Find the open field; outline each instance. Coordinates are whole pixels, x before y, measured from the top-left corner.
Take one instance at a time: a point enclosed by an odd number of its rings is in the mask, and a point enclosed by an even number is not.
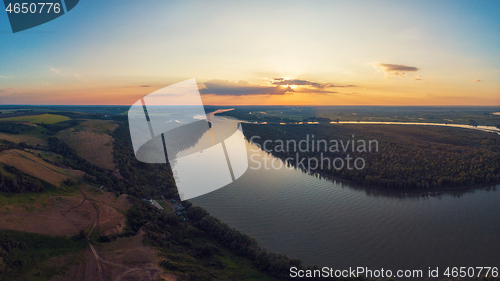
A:
[[[129,109],[129,106],[120,105],[120,106],[111,105],[107,106],[100,106],[78,105],[0,105],[0,111],[3,114],[11,114],[21,112],[31,112],[40,114],[42,113],[65,112],[79,113],[86,114],[121,114]]]
[[[15,143],[19,143],[23,142],[34,147],[38,145],[43,146],[47,146],[47,138],[46,129],[41,126],[32,123],[18,122],[10,121],[12,122],[4,122],[0,116],[0,140],[4,140]]]
[[[1,115],[0,117],[0,121],[8,121],[27,122],[37,124],[42,124],[40,123],[49,124],[53,124],[65,121],[71,120],[70,118],[65,116],[53,114],[50,114],[46,113],[48,114],[33,115],[19,116],[15,117],[1,118]]]
[[[59,208],[59,204],[64,204],[64,202],[68,202],[68,204],[76,205],[80,197],[78,191],[79,185],[75,185],[71,187],[62,186],[50,188],[42,192],[11,193],[9,192],[0,192],[0,215],[4,213],[35,212],[40,212],[57,210]]]
[[[117,125],[111,121],[101,120],[88,120],[72,128],[64,130],[58,133],[57,136],[75,150],[77,154],[96,166],[112,170],[117,170],[113,161],[113,146],[112,148],[113,138],[109,135],[113,132]]]
[[[126,217],[121,213],[112,207],[108,205],[100,203],[95,203],[99,211],[99,226],[100,226],[99,230],[101,235],[116,235],[122,233],[126,225]]]
[[[75,235],[81,229],[89,228],[96,215],[95,210],[89,200],[95,203],[99,211],[99,231],[104,235],[121,233],[125,225],[126,221],[125,214],[130,205],[126,194],[116,198],[113,193],[105,192],[91,187],[80,190],[88,197],[87,201],[81,193],[76,192],[65,195],[54,195],[49,191],[41,193],[18,194],[10,197],[0,192],[0,228],[53,235]],[[12,198],[16,200],[8,200]]]
[[[19,143],[24,142],[30,145],[34,145],[35,146],[38,144],[42,145],[46,145],[47,142],[45,141],[41,138],[35,136],[27,135],[0,133],[0,140],[4,140],[15,143]]]
[[[156,253],[155,249],[144,244],[143,241],[145,234],[142,230],[136,236],[120,238],[113,242],[100,245],[96,247],[102,260],[103,268],[108,280],[160,280],[159,277],[162,272],[158,265],[159,260]]]
[[[57,167],[46,162],[40,158],[27,152],[15,149],[0,152],[0,162],[14,167],[27,174],[40,179],[56,186],[58,186],[65,180],[71,177],[82,177],[84,172]]]
[[[77,262],[70,266],[67,271],[61,273],[51,281],[69,281],[67,280],[76,281],[99,280],[98,269],[96,261],[90,247],[78,256]]]
[[[44,234],[41,244],[56,239],[62,240],[56,249],[78,245],[80,248],[67,252],[51,252],[44,249],[44,255],[35,258],[32,268],[9,268],[9,272],[13,277],[8,280],[99,280],[98,266],[102,265],[107,276],[115,275],[112,280],[153,280],[157,280],[161,271],[157,266],[155,251],[136,241],[142,241],[143,235],[123,239],[105,245],[117,244],[117,255],[105,250],[112,259],[111,263],[99,257],[100,253],[92,252],[90,247],[83,251],[87,244],[86,233],[94,229],[98,230],[117,229],[114,234],[118,234],[125,225],[125,219],[124,215],[130,204],[127,199],[127,195],[116,197],[111,193],[89,187],[80,189],[78,194],[67,196],[49,196],[37,198],[30,204],[26,204],[24,210],[20,205],[4,206],[9,212],[0,215],[0,235],[14,231],[23,231],[15,235],[23,237],[33,235]],[[29,251],[34,251],[41,246],[39,244],[29,245]],[[10,259],[19,259],[19,255],[6,256]],[[59,236],[73,236],[70,240]],[[28,257],[22,257],[23,263]],[[125,254],[119,250],[127,250]],[[74,241],[68,245],[67,241]],[[111,270],[115,267],[119,270]],[[49,236],[58,236],[54,238]]]
[[[104,273],[105,280],[125,281],[128,280],[132,281],[161,280],[159,275],[163,272],[158,266],[158,260],[156,252],[153,248],[144,245],[143,241],[145,233],[141,231],[136,236],[120,238],[115,241],[96,246]],[[53,280],[60,281],[72,280],[76,281],[99,280],[96,260],[89,248],[81,258],[78,264],[71,266],[67,272]],[[176,280],[176,275],[170,274],[171,279],[165,280]]]
[[[41,159],[56,163],[61,163],[63,159],[63,156],[61,155],[50,151],[33,149],[25,149],[25,151],[27,151],[40,157]]]
[[[99,211],[99,231],[101,235],[114,235],[122,233],[122,232],[126,225],[126,219],[125,214],[131,205],[125,194],[117,197],[112,193],[107,192],[94,188],[86,188],[85,193],[88,199],[95,203]]]
[[[31,193],[14,194],[8,194],[4,192],[0,192],[0,215],[12,213],[34,213],[58,211],[64,209],[68,209],[79,204],[82,200],[81,196],[75,190],[73,193],[69,192],[59,194],[49,189],[48,191]]]
[[[87,197],[94,202],[108,205],[115,209],[119,212],[123,214],[128,210],[131,205],[127,197],[127,195],[123,194],[117,198],[112,192],[108,192],[95,188],[87,188],[84,190]]]
[[[41,206],[34,204],[25,206],[27,210],[24,212],[9,213],[0,215],[0,228],[14,230],[25,232],[57,236],[72,236],[78,234],[81,229],[88,229],[92,225],[96,215],[93,206],[87,201],[83,201],[83,197],[73,197],[69,198],[63,197],[58,197],[61,198],[57,205],[53,205],[50,211],[27,212],[32,208],[38,208]]]
[[[55,276],[65,272],[78,258],[87,246],[85,239],[72,239],[64,237],[53,237],[37,234],[0,230],[0,248],[9,250],[7,252],[3,252],[0,267],[0,280],[7,280],[11,281],[20,280],[41,281],[50,280]]]

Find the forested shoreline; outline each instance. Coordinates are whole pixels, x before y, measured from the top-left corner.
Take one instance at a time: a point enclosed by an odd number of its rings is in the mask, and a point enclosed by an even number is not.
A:
[[[465,129],[426,127],[402,125],[341,125],[335,124],[313,125],[281,125],[243,124],[243,132],[248,140],[252,139],[255,143],[262,147],[266,140],[272,140],[265,145],[272,155],[283,160],[293,158],[289,165],[295,165],[297,156],[301,159],[315,158],[321,162],[321,157],[333,159],[338,157],[344,158],[348,155],[354,159],[361,156],[367,165],[362,169],[335,169],[331,166],[329,170],[320,167],[312,172],[361,184],[393,190],[406,191],[421,191],[454,189],[500,183],[500,138],[497,134],[469,131]],[[311,134],[318,140],[353,140],[353,136],[358,140],[364,140],[367,144],[369,140],[378,140],[378,151],[339,150],[333,152],[329,150],[304,151],[296,150],[292,151],[280,149],[278,139],[285,143],[291,140],[297,142],[308,139],[311,147]]]
[[[161,266],[167,270],[189,276],[187,280],[212,280],[217,279],[217,269],[223,269],[224,265],[211,259],[216,254],[225,252],[218,247],[226,247],[235,255],[250,259],[259,270],[279,279],[289,279],[289,267],[294,266],[300,268],[314,269],[319,267],[313,266],[304,267],[299,259],[292,259],[284,255],[266,251],[258,246],[257,241],[222,222],[200,207],[195,207],[188,201],[182,202],[186,208],[181,217],[173,213],[157,213],[152,206],[137,199],[131,199],[134,205],[127,214],[129,233],[134,234],[142,227],[149,232],[147,242],[165,252],[173,253],[172,256],[187,255],[195,259],[194,265],[187,266],[175,260],[161,262]],[[137,161],[133,152],[127,122],[122,122],[113,134],[115,163],[128,184],[141,187],[145,185],[156,186],[155,193],[163,195],[167,198],[174,198],[178,196],[171,170],[168,164],[148,164]],[[127,195],[152,196],[153,191],[146,188],[139,194],[137,189],[128,188]],[[198,239],[215,239],[216,243],[195,243]],[[182,220],[182,217],[190,220]]]

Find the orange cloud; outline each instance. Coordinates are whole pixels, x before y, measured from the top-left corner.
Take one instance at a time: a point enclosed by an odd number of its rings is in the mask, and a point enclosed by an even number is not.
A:
[[[388,78],[396,76],[400,78],[401,78],[407,74],[405,73],[412,72],[416,72],[420,70],[419,68],[412,66],[399,65],[395,64],[380,63],[376,63],[375,62],[374,67],[382,71],[386,76]]]

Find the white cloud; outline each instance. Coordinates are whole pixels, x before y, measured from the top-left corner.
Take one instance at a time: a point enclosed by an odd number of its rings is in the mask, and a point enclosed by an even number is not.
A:
[[[50,67],[50,71],[55,72],[53,73],[59,74],[60,72],[60,71],[53,67]]]

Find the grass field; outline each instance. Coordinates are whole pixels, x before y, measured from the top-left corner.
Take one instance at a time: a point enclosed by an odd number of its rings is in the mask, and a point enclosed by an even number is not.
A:
[[[53,124],[65,121],[71,120],[70,118],[65,116],[53,114],[42,114],[38,115],[33,115],[21,116],[5,118],[0,118],[0,121],[8,121],[27,122],[37,124],[42,124],[40,123],[49,124]]]
[[[262,280],[267,281],[280,280],[260,271],[252,261],[243,257],[236,255],[213,240],[202,237],[197,237],[192,239],[192,243],[201,246],[211,243],[218,246],[217,252],[211,258],[196,258],[189,254],[173,250],[167,247],[160,248],[160,258],[165,261],[161,263],[166,270],[171,273],[184,278],[187,280],[189,274],[205,274],[210,276],[215,280],[247,280],[258,281]],[[206,280],[200,276],[198,280]],[[175,245],[178,247],[185,247],[183,246]]]
[[[115,170],[116,168],[113,159],[113,146],[112,148],[113,139],[109,134],[113,132],[117,125],[111,121],[103,120],[88,120],[72,128],[61,131],[56,136],[66,143],[76,151],[78,155],[95,165],[106,169]]]
[[[87,248],[87,243],[85,239],[77,240],[61,237],[52,237],[44,235],[5,230],[0,230],[0,245],[9,249],[8,251],[2,254],[2,259],[0,259],[0,280],[22,280],[39,281],[50,280],[55,276],[67,270],[74,261],[79,252]]]
[[[52,152],[44,150],[30,149],[24,149],[27,151],[34,154],[39,156],[42,159],[47,160],[54,163],[62,163],[63,159],[63,156],[59,154]]]
[[[72,236],[78,234],[82,229],[89,230],[92,226],[96,217],[96,213],[93,207],[89,201],[83,201],[82,195],[74,196],[47,197],[42,201],[32,204],[27,205],[23,208],[15,208],[8,206],[2,209],[10,211],[9,213],[2,213],[0,217],[0,228],[33,233],[56,236]]]
[[[38,205],[46,209],[48,203],[46,199],[51,197],[70,196],[75,196],[77,193],[78,187],[68,187],[50,188],[43,192],[39,192],[15,193],[0,192],[0,213],[7,213],[21,209],[27,210],[27,205]]]
[[[170,207],[171,206],[163,202],[163,200],[155,200],[157,201],[159,205],[163,207],[165,212],[169,212],[172,211],[172,208]]]
[[[0,162],[15,167],[19,170],[27,174],[40,179],[54,185],[54,186],[58,186],[66,179],[70,178],[70,171],[57,167],[46,162],[42,159],[38,157],[27,152],[15,149],[4,151],[0,154]]]
[[[89,200],[92,200],[99,210],[100,216],[99,225],[100,223],[99,233],[102,235],[116,235],[122,232],[126,224],[125,214],[131,205],[126,195],[123,194],[117,198],[113,193],[103,191],[96,188],[85,188],[84,191]]]
[[[38,144],[42,145],[46,145],[48,143],[43,139],[32,135],[16,134],[0,133],[0,140],[4,140],[15,143],[19,143],[24,142],[27,144],[35,146]]]
[[[115,241],[98,245],[96,248],[104,262],[103,263],[104,271],[106,274],[107,280],[143,280],[144,276],[156,276],[147,280],[157,280],[162,271],[157,264],[158,264],[158,258],[154,248],[147,246],[143,243],[144,236],[147,234],[141,231],[136,236],[119,238]],[[114,266],[117,264],[122,265],[122,267]]]
[[[82,229],[88,231],[96,218],[97,214],[92,203],[96,206],[99,212],[99,225],[94,232],[97,242],[99,235],[119,235],[126,226],[126,219],[124,215],[128,209],[130,204],[125,194],[115,199],[114,194],[93,188],[84,188],[80,190],[87,195],[89,200],[85,200],[84,196],[77,191],[79,187],[73,187],[67,188],[62,192],[58,189],[51,189],[38,193],[29,193],[17,194],[0,192],[0,230],[5,229],[56,236],[60,235],[69,236],[75,235]]]

